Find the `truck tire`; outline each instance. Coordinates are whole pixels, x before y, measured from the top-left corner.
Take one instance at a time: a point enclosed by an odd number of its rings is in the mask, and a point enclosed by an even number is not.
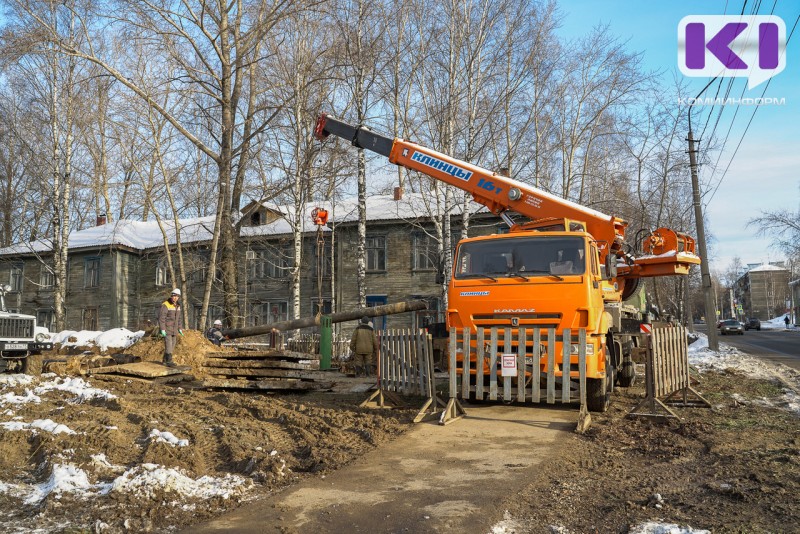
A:
[[[635,365],[630,355],[624,357],[620,371],[618,374],[618,385],[621,387],[630,387],[634,385],[636,378],[636,374]]]
[[[24,374],[35,376],[39,376],[42,374],[43,364],[43,354],[30,354],[24,359],[22,369]]]
[[[586,384],[587,390],[586,395],[587,407],[589,411],[598,412],[606,412],[610,403],[610,393],[608,390],[608,382],[607,377],[600,379],[594,379],[586,378]]]

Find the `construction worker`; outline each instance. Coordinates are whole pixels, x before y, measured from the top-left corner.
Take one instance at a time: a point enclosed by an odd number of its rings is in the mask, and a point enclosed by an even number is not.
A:
[[[352,335],[350,345],[350,350],[353,355],[355,371],[356,376],[371,376],[375,374],[375,362],[377,358],[379,347],[377,338],[368,317],[363,316]]]
[[[224,338],[221,330],[222,326],[222,321],[218,319],[214,321],[213,326],[206,331],[206,338],[219,347]]]
[[[173,361],[173,354],[177,341],[177,335],[183,336],[182,328],[183,324],[182,311],[179,302],[181,295],[180,289],[175,288],[168,299],[163,302],[159,310],[158,319],[161,337],[165,339],[165,350],[162,363],[168,367],[174,367],[177,365]]]

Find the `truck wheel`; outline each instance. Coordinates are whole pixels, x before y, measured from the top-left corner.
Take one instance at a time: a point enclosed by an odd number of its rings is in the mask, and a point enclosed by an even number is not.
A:
[[[30,354],[24,359],[22,373],[34,376],[39,376],[42,374],[43,364],[43,354]]]
[[[636,378],[635,364],[630,356],[626,356],[623,361],[621,369],[618,375],[618,385],[621,387],[630,387],[634,385]]]
[[[589,411],[598,412],[606,412],[610,403],[610,393],[608,390],[607,382],[607,377],[600,379],[586,379],[587,392],[586,393],[587,407]]]

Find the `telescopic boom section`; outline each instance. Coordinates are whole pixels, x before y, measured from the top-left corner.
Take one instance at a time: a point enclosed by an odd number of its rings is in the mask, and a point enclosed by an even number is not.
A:
[[[611,251],[621,258],[632,259],[621,252],[627,224],[623,219],[608,215],[556,196],[534,187],[419,145],[399,138],[394,139],[377,134],[363,126],[353,126],[322,112],[318,118],[315,129],[316,138],[323,141],[330,135],[349,140],[354,146],[372,151],[387,157],[390,162],[422,173],[471,193],[475,201],[485,206],[495,214],[502,215],[507,211],[513,211],[528,217],[532,220],[561,219],[577,221],[585,224],[586,230],[597,241],[602,263]],[[634,278],[672,274],[685,274],[691,265],[699,263],[699,258],[694,255],[694,240],[678,233],[683,238],[682,247],[671,251],[652,247],[648,252],[662,255],[626,263],[619,276]],[[672,241],[661,239],[660,244]]]
[[[507,211],[513,211],[535,220],[553,218],[576,220],[584,223],[588,232],[598,241],[604,259],[610,245],[612,251],[618,249],[623,241],[627,222],[585,207],[523,183],[411,142],[400,139],[392,139],[375,133],[365,127],[355,127],[324,113],[319,116],[314,134],[320,141],[332,135],[351,141],[354,146],[370,150],[388,157],[390,162],[422,173],[471,193],[475,201],[485,206],[498,216]]]

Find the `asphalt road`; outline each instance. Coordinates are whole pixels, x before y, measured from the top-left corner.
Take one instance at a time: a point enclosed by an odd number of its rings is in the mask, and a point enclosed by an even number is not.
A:
[[[746,353],[786,365],[800,371],[800,328],[794,327],[788,330],[781,329],[775,330],[748,330],[741,336],[733,335],[718,336],[719,341],[733,346]],[[705,325],[695,325],[696,330],[706,333]]]

